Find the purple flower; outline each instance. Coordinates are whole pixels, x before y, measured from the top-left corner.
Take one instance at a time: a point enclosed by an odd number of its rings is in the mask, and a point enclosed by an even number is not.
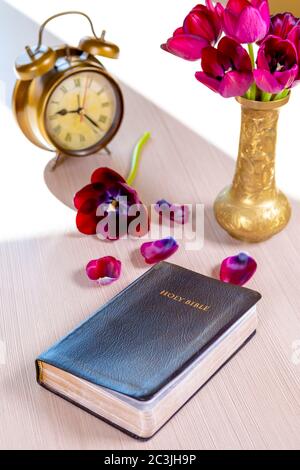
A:
[[[271,19],[270,27],[269,31],[269,35],[277,36],[283,39],[289,39],[289,35],[295,27],[295,26],[299,24],[299,18],[297,18],[291,13],[279,13],[279,14],[272,16]]]
[[[254,274],[257,268],[257,264],[255,260],[245,253],[239,253],[241,254],[224,259],[221,265],[220,274],[220,280],[224,282],[242,286],[249,281]]]
[[[264,38],[268,32],[270,24],[270,14],[268,2],[267,0],[229,0],[224,11],[223,20],[225,33],[240,43],[253,43]]]
[[[257,70],[253,70],[255,82],[260,89],[268,93],[279,93],[292,86],[298,74],[298,60],[296,48],[292,42],[288,40],[284,40],[275,36],[269,36],[262,44],[258,52],[257,61]]]
[[[163,199],[157,202],[155,206],[155,210],[160,214],[167,217],[171,220],[177,222],[175,223],[183,224],[187,223],[189,218],[189,208],[185,205],[180,205],[172,204]]]
[[[121,263],[122,262],[111,256],[107,256],[97,259],[93,260],[88,263],[86,267],[86,273],[89,279],[95,281],[100,285],[108,285],[120,278],[121,270]]]
[[[234,40],[225,36],[219,43],[218,48],[208,47],[204,49],[201,63],[203,71],[195,74],[196,78],[202,83],[207,86],[212,90],[220,94],[226,98],[240,96],[244,95],[253,83],[253,77],[251,60],[246,50]]]
[[[149,227],[148,213],[146,208],[141,201],[137,193],[134,189],[127,185],[123,177],[111,169],[103,167],[94,171],[91,177],[91,182],[75,194],[74,200],[74,204],[77,211],[76,224],[79,231],[87,235],[100,234],[105,238],[109,240],[116,240],[127,233],[134,236],[142,236],[148,231]],[[134,207],[140,214],[140,218],[144,222],[132,228],[132,223],[137,217],[134,213]],[[99,208],[103,210],[99,214]],[[110,227],[114,227],[113,231]],[[132,229],[133,233],[129,233]]]
[[[217,42],[221,35],[222,31],[222,19],[223,9],[222,5],[218,4],[214,7],[211,0],[206,0],[206,5],[196,5],[185,19],[182,27],[176,29],[172,37],[168,39],[166,43],[161,45],[162,49],[186,60],[194,61],[200,59],[202,54],[202,50],[206,47]]]
[[[145,260],[146,264],[154,264],[164,260],[168,258],[176,252],[179,247],[175,239],[171,237],[168,237],[163,239],[151,242],[143,243],[140,249],[141,253]]]

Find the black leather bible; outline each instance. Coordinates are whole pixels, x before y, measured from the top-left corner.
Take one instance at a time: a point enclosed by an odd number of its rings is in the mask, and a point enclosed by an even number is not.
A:
[[[46,388],[135,437],[147,439],[154,434],[255,334],[257,323],[256,304],[261,297],[257,292],[218,281],[167,262],[162,262],[153,267],[53,346],[37,358],[37,381]]]

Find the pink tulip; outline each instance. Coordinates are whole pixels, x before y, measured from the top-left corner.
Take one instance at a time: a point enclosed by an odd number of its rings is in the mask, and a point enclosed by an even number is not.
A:
[[[223,17],[224,25],[224,30],[227,35],[240,43],[253,43],[263,39],[268,32],[270,24],[270,14],[268,2],[267,0],[229,0],[225,9]]]
[[[291,41],[282,39],[275,36],[269,36],[260,47],[257,59],[257,70],[254,70],[254,79],[259,88],[265,92],[273,94],[277,94],[281,92],[285,89],[291,88],[298,74],[298,58],[296,49],[294,45]]]
[[[277,36],[283,39],[289,39],[289,35],[298,24],[299,26],[300,20],[291,13],[281,13],[271,17],[271,21],[270,25],[269,34],[272,35]]]
[[[201,58],[203,49],[208,46],[216,43],[220,38],[222,31],[222,17],[224,8],[219,4],[213,6],[212,0],[206,0],[206,5],[196,5],[184,20],[183,26],[175,30],[172,37],[168,39],[166,43],[161,45],[162,49],[186,60],[194,61]]]
[[[293,86],[298,85],[300,81],[300,20],[298,20],[298,22],[296,26],[290,31],[287,37],[288,40],[292,42],[296,49],[298,58],[298,74],[295,81],[292,85]]]
[[[207,47],[203,52],[201,65],[203,72],[196,72],[196,78],[211,89],[226,98],[240,96],[244,95],[253,83],[253,77],[251,60],[246,50],[234,40],[225,36],[220,42],[217,49],[212,47]]]

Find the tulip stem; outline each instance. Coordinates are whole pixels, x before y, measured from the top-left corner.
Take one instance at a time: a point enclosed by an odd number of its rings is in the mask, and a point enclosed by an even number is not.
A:
[[[249,43],[248,46],[249,55],[251,60],[252,68],[254,71],[255,67],[255,61],[254,48],[252,43]],[[256,100],[257,90],[257,89],[255,81],[251,86],[249,92],[249,99],[252,100]]]
[[[261,93],[262,97],[262,101],[264,102],[268,102],[271,101],[272,97],[272,93],[268,93],[263,91]]]
[[[136,144],[135,148],[134,148],[132,156],[130,172],[129,173],[126,181],[129,186],[131,186],[134,181],[136,177],[140,158],[142,149],[151,136],[150,132],[145,132],[140,138]]]
[[[290,89],[286,89],[281,92],[275,95],[273,99],[274,101],[278,100],[283,99],[288,96],[289,92],[290,94]]]

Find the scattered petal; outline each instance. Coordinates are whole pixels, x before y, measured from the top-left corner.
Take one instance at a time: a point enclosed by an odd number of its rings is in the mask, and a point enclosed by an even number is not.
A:
[[[174,221],[179,224],[184,224],[188,222],[189,218],[189,209],[187,205],[182,205],[172,204],[167,201],[163,199],[156,202],[155,206],[155,210],[159,213],[173,221]]]
[[[255,260],[246,253],[239,253],[238,255],[230,257],[224,259],[221,265],[220,273],[220,277],[221,281],[241,286],[245,284],[251,279],[255,272],[257,268],[257,264]]]
[[[119,279],[121,272],[121,263],[122,262],[111,256],[108,256],[93,260],[92,260],[87,264],[86,269],[86,273],[89,279],[96,282],[100,285],[108,285]]]
[[[151,242],[143,243],[140,249],[142,256],[144,257],[147,264],[154,264],[164,260],[168,258],[176,252],[179,247],[176,241],[173,237],[168,237],[163,239]]]

